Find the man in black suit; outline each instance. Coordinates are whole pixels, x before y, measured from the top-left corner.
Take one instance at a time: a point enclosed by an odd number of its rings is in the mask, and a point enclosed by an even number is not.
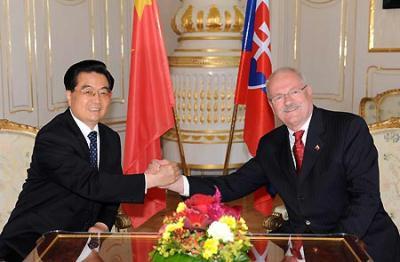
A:
[[[328,111],[313,106],[311,86],[305,83],[301,74],[293,68],[280,68],[272,74],[268,83],[268,92],[269,102],[276,115],[284,124],[265,135],[260,141],[256,155],[233,174],[216,178],[182,177],[167,188],[187,196],[199,193],[213,194],[217,185],[224,201],[230,201],[247,195],[261,187],[272,185],[281,197],[288,211],[289,219],[278,232],[285,233],[332,233],[343,232],[356,235],[366,244],[367,251],[375,261],[400,261],[400,243],[399,232],[384,209],[380,198],[379,185],[378,155],[368,128],[364,120],[358,116],[349,113]]]
[[[16,205],[0,237],[0,260],[19,261],[33,249],[35,242],[43,233],[54,230],[101,232],[109,231],[113,225],[118,207],[120,202],[129,202],[142,203],[144,199],[146,190],[152,187],[166,185],[175,181],[179,175],[177,165],[164,161],[167,165],[156,173],[146,172],[142,174],[127,176],[122,176],[121,159],[121,148],[119,134],[99,122],[106,113],[110,104],[114,80],[104,63],[94,60],[85,60],[72,65],[66,72],[64,80],[69,109],[57,116],[41,129],[37,135],[27,179],[20,194]]]

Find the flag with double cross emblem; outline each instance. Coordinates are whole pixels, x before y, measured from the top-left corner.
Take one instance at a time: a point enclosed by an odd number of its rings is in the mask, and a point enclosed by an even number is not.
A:
[[[235,105],[241,104],[246,106],[244,129],[244,140],[251,155],[255,155],[260,138],[274,128],[274,119],[273,112],[269,105],[267,98],[267,82],[272,70],[271,61],[271,41],[269,0],[248,0],[247,3],[245,21],[243,33],[242,52],[237,81],[235,96]],[[269,208],[272,201],[264,188],[255,192],[255,208],[259,211],[266,215],[270,212]]]

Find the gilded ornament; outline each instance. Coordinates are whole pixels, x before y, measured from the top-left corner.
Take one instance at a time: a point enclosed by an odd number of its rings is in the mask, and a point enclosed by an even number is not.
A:
[[[207,17],[206,30],[209,32],[216,32],[221,31],[222,25],[221,21],[221,17],[220,13],[218,9],[215,5],[212,5],[210,9]]]
[[[242,9],[235,5],[230,8],[219,7],[213,3],[207,8],[200,10],[195,9],[191,4],[178,11],[171,21],[171,26],[174,32],[180,35],[184,33],[201,32],[242,32],[244,21],[244,15]]]
[[[186,32],[194,32],[195,30],[192,20],[193,5],[189,5],[187,9],[184,13],[182,17],[181,18],[181,24]]]
[[[204,30],[204,11],[199,11],[197,14],[197,30],[201,32],[202,31]]]
[[[225,32],[229,32],[232,26],[232,21],[231,14],[230,12],[226,10],[225,13],[225,26],[224,30]]]
[[[239,7],[235,5],[233,8],[234,8],[235,14],[235,23],[233,24],[232,31],[235,32],[241,32],[243,28],[244,20],[244,16],[242,11]]]

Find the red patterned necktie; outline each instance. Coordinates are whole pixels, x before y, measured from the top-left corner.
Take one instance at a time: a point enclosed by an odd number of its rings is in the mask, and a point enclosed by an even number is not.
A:
[[[297,174],[299,174],[302,166],[302,164],[304,153],[304,145],[302,141],[302,137],[305,131],[303,130],[299,130],[293,134],[295,137],[295,142],[293,147],[293,151],[296,163],[296,170]]]

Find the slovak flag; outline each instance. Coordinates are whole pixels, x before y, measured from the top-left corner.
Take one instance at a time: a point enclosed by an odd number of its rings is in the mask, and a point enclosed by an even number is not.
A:
[[[272,70],[271,61],[271,52],[269,0],[248,0],[247,3],[245,21],[243,33],[242,51],[237,81],[237,85],[235,95],[235,105],[242,104],[246,105],[244,129],[244,140],[251,155],[255,155],[260,138],[274,128],[274,119],[273,112],[268,103],[266,91],[266,84],[270,75]],[[264,188],[255,192],[255,208],[266,215],[270,212],[268,205],[271,205],[270,197],[266,192]]]

